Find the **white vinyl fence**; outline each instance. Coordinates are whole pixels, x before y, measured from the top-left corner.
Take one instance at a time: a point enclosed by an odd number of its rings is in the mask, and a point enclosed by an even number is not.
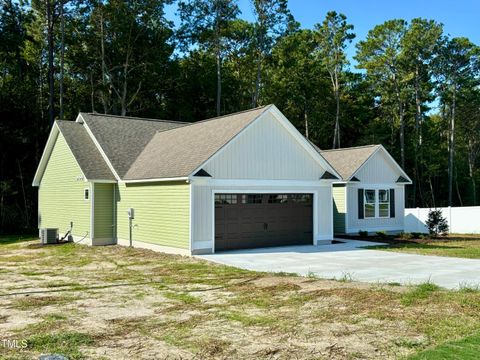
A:
[[[449,233],[462,233],[466,234],[475,233],[480,233],[480,206],[474,207],[450,207],[436,208],[441,210],[449,225]],[[404,224],[405,228],[404,232],[415,232],[428,233],[428,230],[425,224],[430,210],[429,208],[409,208],[405,210],[405,219]]]

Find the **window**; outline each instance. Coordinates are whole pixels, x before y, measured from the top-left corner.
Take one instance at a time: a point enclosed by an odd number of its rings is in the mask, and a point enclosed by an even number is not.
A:
[[[291,197],[293,202],[297,203],[301,203],[305,205],[312,205],[312,195],[310,194],[292,194]]]
[[[84,200],[88,200],[89,198],[89,190],[90,189],[86,188],[84,190]]]
[[[390,196],[390,189],[364,189],[364,218],[389,218],[391,213],[390,212],[391,201]]]
[[[379,206],[379,217],[389,217],[390,215],[390,197],[389,190],[379,190],[378,192]]]
[[[365,190],[364,193],[364,217],[367,218],[373,218],[375,217],[376,197],[376,191],[374,190]]]
[[[288,199],[288,195],[284,194],[273,194],[268,196],[268,203],[286,203]]]
[[[237,194],[215,194],[215,204],[237,204]]]
[[[263,195],[261,194],[246,194],[242,195],[242,203],[245,204],[260,204],[262,203]]]

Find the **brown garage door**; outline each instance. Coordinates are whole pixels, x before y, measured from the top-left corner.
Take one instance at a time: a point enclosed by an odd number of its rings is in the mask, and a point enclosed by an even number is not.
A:
[[[251,248],[306,244],[313,244],[313,194],[215,194],[215,251]]]

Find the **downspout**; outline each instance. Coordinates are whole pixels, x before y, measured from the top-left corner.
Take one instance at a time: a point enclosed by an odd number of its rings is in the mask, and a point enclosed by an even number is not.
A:
[[[194,206],[193,197],[194,190],[193,187],[193,181],[190,179],[185,182],[189,185],[189,208],[190,206],[189,213],[189,249],[190,255],[193,255],[193,239],[194,241],[193,224],[194,219],[193,216],[193,204]]]
[[[348,184],[349,183],[345,184],[344,193],[344,197],[345,215],[345,234],[348,234],[348,213],[349,215],[348,208]]]
[[[117,239],[117,217],[116,198],[116,189],[117,183],[113,184],[113,204],[112,208],[113,214],[112,213],[113,218],[112,231],[112,242],[116,244],[117,244],[118,240]]]
[[[90,236],[91,244],[93,247],[94,235],[94,183],[92,182],[90,182]]]

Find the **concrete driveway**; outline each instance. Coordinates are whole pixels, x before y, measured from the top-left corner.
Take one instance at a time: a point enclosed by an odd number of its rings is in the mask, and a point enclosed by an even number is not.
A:
[[[304,276],[314,274],[319,277],[331,279],[340,279],[345,278],[357,281],[386,283],[391,282],[396,282],[404,284],[416,284],[430,281],[440,286],[452,289],[464,286],[480,286],[480,260],[406,254],[374,250],[360,249],[360,247],[384,244],[352,240],[342,240],[342,244],[323,245],[318,247],[309,245],[232,251],[208,255],[196,256],[199,258],[244,269],[259,271],[295,273]]]

